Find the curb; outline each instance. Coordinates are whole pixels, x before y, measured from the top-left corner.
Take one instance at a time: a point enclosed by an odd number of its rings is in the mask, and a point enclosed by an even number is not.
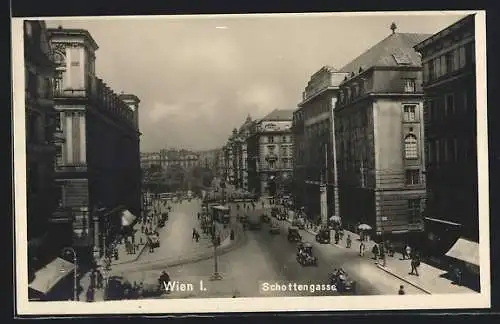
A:
[[[427,294],[431,295],[432,293],[429,291],[417,285],[401,276],[395,273],[388,268],[382,266],[378,264],[376,266],[380,269],[393,276],[399,279],[416,288],[422,291]]]
[[[209,251],[200,255],[188,257],[184,259],[179,260],[169,263],[161,263],[169,260],[155,260],[143,263],[136,264],[138,267],[147,266],[149,265],[153,267],[159,266],[164,267],[174,267],[194,263],[211,259],[214,255],[213,251]],[[245,232],[238,227],[235,228],[236,234],[233,243],[223,248],[217,249],[217,256],[219,257],[232,251],[240,247],[246,243],[247,236]]]

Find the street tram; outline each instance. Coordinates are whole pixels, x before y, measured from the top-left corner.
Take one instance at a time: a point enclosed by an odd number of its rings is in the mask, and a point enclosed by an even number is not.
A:
[[[210,206],[210,210],[212,218],[220,223],[224,224],[228,224],[230,220],[230,210],[228,207],[220,205],[213,205],[215,206]]]

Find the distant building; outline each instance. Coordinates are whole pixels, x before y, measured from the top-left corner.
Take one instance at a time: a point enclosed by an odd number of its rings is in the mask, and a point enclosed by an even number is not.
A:
[[[150,168],[155,165],[159,167],[161,167],[161,156],[160,152],[141,152],[141,167],[142,169],[146,169]]]
[[[477,139],[477,130],[475,50],[475,26],[474,15],[469,15],[420,43],[414,47],[422,56],[424,70],[423,75],[423,87],[425,98],[424,114],[426,141],[426,165],[427,199],[425,214],[426,231],[429,241],[429,251],[436,255],[446,253],[460,237],[476,243],[479,241]],[[477,246],[461,253],[468,254],[468,259],[475,257],[479,261]],[[474,257],[472,250],[477,252]]]
[[[138,119],[139,98],[129,94],[118,95],[95,75],[95,52],[99,47],[88,31],[81,29],[65,29],[61,28],[49,29],[49,38],[54,50],[54,56],[57,67],[54,81],[55,89],[56,129],[64,138],[64,143],[56,146],[56,179],[58,187],[58,200],[63,209],[58,215],[57,222],[68,225],[68,229],[60,234],[60,241],[75,248],[82,264],[93,262],[93,259],[103,255],[107,243],[112,242],[113,236],[122,230],[122,212],[125,208],[138,217],[141,212],[141,180]],[[68,232],[74,234],[69,236],[68,243]]]
[[[293,147],[292,120],[294,110],[280,110],[276,109],[263,118],[251,125],[250,130],[250,136],[247,138],[248,182],[249,191],[256,193],[262,196],[270,196],[287,194],[291,193]]]
[[[183,149],[163,149],[159,151],[160,155],[160,162],[163,169],[166,170],[173,166],[179,166],[186,170],[191,169],[199,165],[199,155],[195,152]]]
[[[213,170],[215,174],[215,172],[217,168],[217,160],[219,155],[220,149],[210,149],[212,150],[208,150],[198,151],[196,152],[198,156],[199,166],[205,168]]]
[[[312,76],[303,93],[303,99],[295,113],[293,119],[294,145],[294,204],[299,207],[303,207],[308,218],[314,221],[318,221],[321,214],[321,189],[325,190],[326,197],[325,216],[339,215],[338,196],[336,188],[336,181],[333,127],[333,112],[337,99],[340,84],[348,73],[340,72],[329,66],[324,66]]]
[[[347,227],[353,228],[360,223],[365,223],[371,226],[375,235],[404,234],[407,238],[409,233],[421,233],[423,226],[422,214],[425,198],[425,183],[422,175],[425,170],[424,159],[423,99],[421,58],[412,47],[430,36],[425,34],[397,33],[393,24],[391,34],[355,59],[340,70],[349,74],[340,85],[339,97],[335,109],[335,129],[340,211],[343,224]]]

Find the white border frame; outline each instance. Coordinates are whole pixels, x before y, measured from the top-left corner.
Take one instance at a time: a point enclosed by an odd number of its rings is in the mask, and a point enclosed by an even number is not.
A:
[[[479,206],[481,293],[471,295],[465,294],[386,296],[287,297],[182,299],[124,301],[114,301],[94,303],[76,302],[28,302],[27,265],[26,172],[24,87],[23,21],[28,18],[12,18],[12,37],[13,99],[14,107],[13,111],[14,149],[13,156],[15,163],[14,173],[15,215],[16,262],[14,266],[17,276],[15,299],[18,315],[66,315],[89,314],[140,314],[147,313],[166,314],[228,312],[305,311],[384,310],[439,309],[489,308],[491,302],[489,236],[488,148],[487,137],[486,48],[486,11],[417,11],[410,12],[317,13],[299,14],[218,15],[152,16],[79,17],[41,17],[28,19],[52,20],[125,19],[184,19],[208,19],[214,17],[234,18],[271,16],[277,18],[283,18],[291,15],[330,16],[419,15],[470,14],[475,13],[476,66],[477,88],[477,133]]]

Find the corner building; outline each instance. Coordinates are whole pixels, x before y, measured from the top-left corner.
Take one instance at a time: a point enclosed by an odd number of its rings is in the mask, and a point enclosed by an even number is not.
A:
[[[337,175],[335,167],[335,152],[333,126],[333,111],[338,97],[339,85],[348,73],[338,71],[331,66],[324,66],[312,76],[303,93],[303,99],[298,108],[294,113],[293,123],[294,141],[294,202],[296,207],[303,207],[308,218],[314,222],[319,222],[322,208],[321,203],[321,186],[326,185],[326,206],[323,206],[327,212],[323,217],[323,222],[332,215],[339,215],[339,208],[338,193],[336,184]]]
[[[99,47],[88,31],[79,29],[66,29],[60,28],[48,30],[57,66],[54,84],[57,132],[64,138],[64,143],[56,146],[56,165],[55,169],[59,204],[63,207],[58,216],[59,222],[68,224],[66,230],[60,233],[61,239],[75,248],[82,266],[92,263],[95,258],[102,256],[107,244],[111,242],[114,235],[121,231],[121,213],[125,208],[138,217],[141,210],[141,180],[138,121],[138,109],[139,99],[133,95],[117,95],[100,79],[95,76],[95,52]]]
[[[418,238],[423,229],[422,212],[425,197],[424,166],[424,140],[423,117],[422,67],[420,57],[412,47],[429,36],[423,34],[395,33],[395,27],[390,35],[341,69],[349,74],[340,85],[339,98],[335,110],[335,123],[340,209],[340,214],[347,227],[353,228],[360,223],[366,223],[372,227],[375,238],[404,235],[406,240],[413,236]]]
[[[430,255],[439,256],[447,252],[456,242],[468,251],[458,251],[461,259],[465,255],[479,267],[479,246],[478,184],[477,143],[476,76],[475,55],[475,27],[474,14],[460,20],[417,45],[414,48],[422,54],[424,73],[424,89],[425,99],[424,114],[426,138],[426,162],[427,200],[425,212],[425,220],[428,248]]]
[[[280,110],[276,109],[260,120],[252,124],[250,128],[250,135],[247,139],[248,181],[249,191],[260,196],[276,196],[289,195],[291,192],[291,187],[293,166],[292,160],[293,156],[293,144],[292,121],[294,110]]]

